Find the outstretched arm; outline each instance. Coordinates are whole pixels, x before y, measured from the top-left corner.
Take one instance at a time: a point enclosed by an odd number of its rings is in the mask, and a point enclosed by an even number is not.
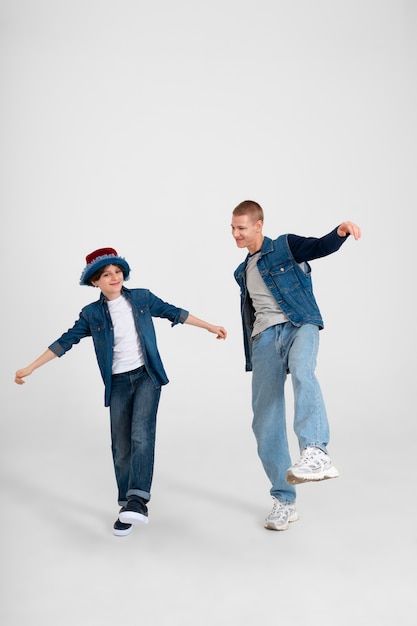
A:
[[[361,231],[359,227],[355,223],[348,221],[341,223],[337,230],[337,234],[341,237],[345,237],[349,234],[353,235],[354,239],[357,240],[361,237]]]
[[[184,323],[192,325],[201,328],[205,329],[208,331],[217,335],[216,339],[226,339],[227,335],[227,331],[223,327],[219,326],[213,325],[205,321],[200,319],[189,313],[187,318]]]
[[[17,371],[15,377],[15,383],[22,385],[26,382],[22,379],[29,375],[36,369],[55,358],[57,355],[53,351],[48,348],[43,354],[36,359],[33,363],[28,366]]]
[[[296,262],[298,263],[307,262],[330,255],[338,250],[346,241],[347,235],[352,235],[357,241],[361,236],[361,232],[359,227],[354,223],[349,221],[345,221],[328,234],[320,238],[312,237],[304,237],[292,234],[288,234],[288,244]]]

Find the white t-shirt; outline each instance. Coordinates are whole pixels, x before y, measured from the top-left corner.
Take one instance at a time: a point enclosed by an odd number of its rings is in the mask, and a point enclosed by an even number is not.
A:
[[[144,364],[143,356],[134,322],[131,304],[121,295],[116,299],[107,302],[113,325],[114,335],[112,373],[122,373],[136,369]]]

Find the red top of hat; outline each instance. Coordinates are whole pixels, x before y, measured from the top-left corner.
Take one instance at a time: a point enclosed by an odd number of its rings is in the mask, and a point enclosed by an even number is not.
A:
[[[87,265],[91,264],[94,261],[99,257],[106,256],[118,256],[118,254],[115,249],[111,248],[102,248],[94,251],[86,256],[86,261]]]

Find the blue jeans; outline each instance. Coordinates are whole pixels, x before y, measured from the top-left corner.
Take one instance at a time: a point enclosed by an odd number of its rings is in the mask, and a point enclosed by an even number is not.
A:
[[[129,497],[136,495],[149,501],[153,475],[156,428],[156,419],[161,391],[161,387],[157,389],[143,366],[134,371],[113,375],[112,379],[110,403],[110,413],[112,448],[114,467],[118,489],[118,501],[121,506],[125,505]]]
[[[316,361],[319,343],[319,330],[317,326],[308,324],[297,327],[288,322],[269,328],[255,336],[252,343],[252,361],[253,367],[252,386],[253,430],[257,441],[258,453],[266,473],[272,485],[270,494],[282,502],[295,502],[295,487],[286,483],[286,471],[291,465],[287,436],[284,386],[288,373],[291,374],[294,396],[294,429],[301,450],[310,445],[317,446],[326,452],[329,436],[329,429],[326,411],[320,387],[315,374]]]

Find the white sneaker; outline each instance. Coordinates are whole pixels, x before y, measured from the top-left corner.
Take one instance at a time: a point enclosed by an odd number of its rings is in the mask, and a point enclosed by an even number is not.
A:
[[[319,448],[312,446],[307,446],[302,452],[300,459],[291,467],[286,471],[286,481],[290,484],[297,484],[312,481],[318,481],[339,477],[339,472],[333,464],[329,456]]]
[[[285,503],[273,498],[274,502],[271,512],[265,520],[264,527],[273,530],[287,530],[290,522],[298,521],[299,516],[294,503]]]

